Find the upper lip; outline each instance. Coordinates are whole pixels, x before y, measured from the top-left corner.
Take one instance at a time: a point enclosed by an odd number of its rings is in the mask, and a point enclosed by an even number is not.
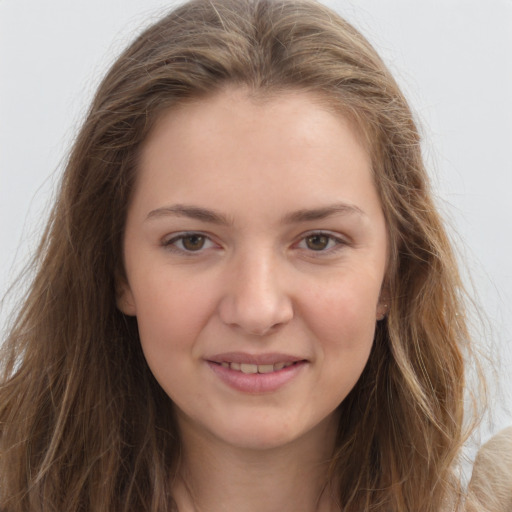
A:
[[[230,363],[251,364],[260,365],[282,363],[292,363],[305,360],[305,358],[291,355],[289,354],[274,353],[258,354],[253,354],[237,352],[229,352],[206,357],[205,359],[210,362],[219,363],[226,362]]]

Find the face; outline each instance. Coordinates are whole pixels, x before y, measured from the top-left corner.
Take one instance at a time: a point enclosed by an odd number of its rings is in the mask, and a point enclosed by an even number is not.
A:
[[[335,411],[361,376],[372,346],[376,321],[383,316],[382,287],[387,261],[387,231],[378,195],[373,184],[369,156],[348,121],[324,109],[312,95],[289,92],[266,102],[252,100],[244,90],[231,89],[164,114],[155,127],[142,149],[138,179],[127,217],[124,245],[126,282],[119,283],[118,307],[126,314],[136,316],[143,350],[151,371],[175,405],[180,429],[240,447],[267,448],[289,443],[315,431],[333,419]]]

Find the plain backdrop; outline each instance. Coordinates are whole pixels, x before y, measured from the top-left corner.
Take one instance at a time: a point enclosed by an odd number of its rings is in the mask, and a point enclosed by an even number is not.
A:
[[[360,29],[378,50],[400,83],[419,121],[424,139],[423,149],[432,178],[439,205],[449,225],[465,267],[465,275],[471,275],[478,308],[488,320],[488,328],[479,332],[484,347],[498,363],[499,387],[493,390],[494,419],[484,436],[512,423],[512,157],[512,0],[431,0],[422,2],[407,0],[332,0],[326,2]],[[0,295],[4,294],[38,242],[54,186],[58,179],[70,145],[97,85],[108,66],[137,33],[174,4],[169,0],[0,0]],[[4,325],[12,302],[7,300],[0,319]]]

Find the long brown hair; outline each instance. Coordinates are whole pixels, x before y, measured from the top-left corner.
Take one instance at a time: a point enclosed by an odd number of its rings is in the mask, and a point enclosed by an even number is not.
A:
[[[324,6],[307,0],[192,0],[149,28],[119,57],[100,86],[71,153],[54,208],[35,259],[36,275],[4,346],[2,381],[0,391],[0,508],[1,512],[42,511],[168,511],[172,500],[170,489],[179,459],[180,443],[170,401],[150,373],[140,348],[136,322],[116,309],[116,280],[123,277],[122,240],[126,212],[135,177],[140,147],[157,118],[177,104],[237,83],[263,96],[298,89],[319,94],[331,108],[348,117],[365,137],[390,235],[391,254],[386,286],[389,296],[389,316],[378,324],[373,350],[360,380],[342,405],[337,443],[331,466],[331,485],[342,510],[357,512],[379,510],[434,512],[457,500],[459,489],[452,472],[463,438],[464,355],[470,350],[461,285],[451,247],[433,202],[421,155],[420,138],[407,102],[374,49],[353,27]]]

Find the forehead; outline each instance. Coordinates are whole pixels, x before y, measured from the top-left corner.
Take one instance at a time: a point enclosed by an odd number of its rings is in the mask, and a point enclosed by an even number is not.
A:
[[[268,97],[254,96],[244,89],[231,88],[208,97],[189,101],[163,114],[157,122],[142,148],[136,191],[157,201],[176,200],[182,197],[209,203],[226,203],[238,194],[246,200],[262,201],[272,195],[279,204],[291,196],[307,198],[312,202],[338,202],[365,195],[376,201],[370,158],[358,132],[346,118],[328,108],[326,103],[313,94],[291,91]]]
[[[188,132],[193,132],[198,137],[211,135],[219,130],[223,122],[233,125],[238,122],[252,125],[255,131],[259,124],[263,125],[271,118],[279,117],[279,126],[275,123],[276,130],[280,130],[284,127],[284,121],[288,120],[288,138],[302,129],[301,136],[306,136],[313,131],[314,127],[324,123],[335,124],[342,123],[347,125],[359,145],[371,153],[371,142],[363,121],[354,111],[340,99],[319,91],[302,89],[252,89],[244,85],[228,85],[213,92],[187,98],[161,113],[157,118],[142,147],[143,155],[155,137],[155,133],[169,128],[173,125],[186,125]],[[272,123],[268,123],[264,128],[272,136]]]

